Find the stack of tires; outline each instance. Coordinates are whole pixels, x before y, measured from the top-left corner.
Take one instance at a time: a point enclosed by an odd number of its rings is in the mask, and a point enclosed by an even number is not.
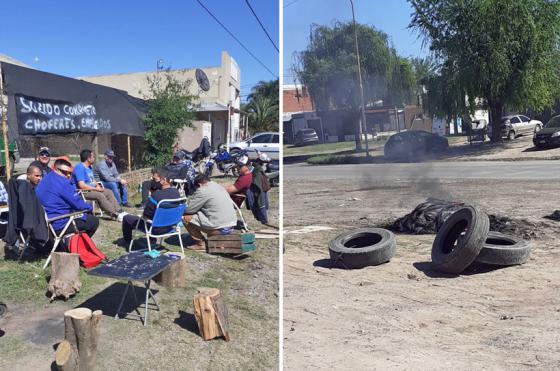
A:
[[[489,232],[489,218],[485,213],[471,206],[467,206],[458,210],[448,218],[439,230],[432,246],[431,258],[434,269],[451,274],[459,274],[474,262],[500,266],[518,265],[526,262],[530,253],[530,245],[525,241],[515,237],[496,232]]]

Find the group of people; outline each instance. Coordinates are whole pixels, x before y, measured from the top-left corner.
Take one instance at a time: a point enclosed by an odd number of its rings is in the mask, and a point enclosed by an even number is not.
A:
[[[115,154],[110,148],[105,151],[103,161],[95,163],[95,157],[91,150],[85,149],[80,152],[80,162],[73,167],[68,157],[57,157],[52,165],[49,148],[41,147],[37,160],[30,164],[25,175],[21,176],[18,181],[28,183],[50,219],[76,212],[84,212],[68,228],[68,232],[81,231],[93,236],[99,226],[99,220],[93,213],[93,206],[86,201],[95,201],[99,208],[114,220],[122,221],[122,243],[127,247],[131,241],[134,228],[144,229],[149,226],[139,222],[142,218],[122,211],[122,207],[131,207],[128,202],[127,181],[120,176],[114,162]],[[237,217],[232,204],[232,199],[240,206],[246,198],[248,204],[257,199],[252,196],[261,189],[265,196],[268,189],[262,189],[261,185],[264,174],[261,166],[269,160],[261,155],[250,167],[248,157],[244,156],[238,160],[239,176],[234,184],[220,185],[212,181],[204,174],[196,175],[192,162],[184,158],[183,153],[179,151],[174,154],[171,162],[166,166],[152,170],[152,178],[142,183],[142,194],[143,219],[153,219],[158,202],[165,199],[178,199],[182,197],[177,186],[173,182],[177,179],[184,180],[185,194],[189,195],[189,201],[182,221],[192,240],[189,249],[200,251],[206,251],[205,240],[212,235],[230,233],[237,224]],[[66,226],[68,219],[62,218],[52,222],[53,229],[58,232]],[[152,230],[154,234],[163,233],[168,230],[170,226]],[[266,223],[266,211],[264,219],[260,221]]]

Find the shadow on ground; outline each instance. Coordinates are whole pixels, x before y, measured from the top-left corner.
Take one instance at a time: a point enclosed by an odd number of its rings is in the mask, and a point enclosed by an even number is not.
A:
[[[98,310],[102,310],[104,315],[110,317],[115,317],[121,299],[125,291],[127,284],[118,282],[110,286],[76,306],[76,308],[83,307],[89,308],[93,311]],[[129,289],[121,310],[120,318],[125,318],[127,314],[139,311],[143,313],[144,309],[139,306],[145,302],[145,295],[146,291],[144,287],[133,285],[133,291]],[[157,292],[159,291],[152,288],[152,292],[157,300]],[[135,303],[134,294],[136,297],[138,303]],[[136,319],[133,316],[131,319]]]
[[[194,314],[188,313],[184,311],[180,310],[178,312],[179,317],[174,320],[174,323],[178,325],[182,328],[187,330],[197,335],[199,335],[199,329]]]

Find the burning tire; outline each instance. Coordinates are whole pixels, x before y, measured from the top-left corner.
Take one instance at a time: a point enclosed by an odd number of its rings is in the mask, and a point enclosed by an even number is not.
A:
[[[528,242],[516,237],[507,235],[497,232],[489,232],[483,247],[475,261],[481,263],[506,266],[523,264],[527,261],[530,254],[530,246]]]
[[[489,219],[487,215],[481,211],[469,206],[460,209],[453,214],[447,219],[438,232],[432,247],[431,257],[434,268],[440,271],[450,273],[457,274],[461,272],[471,264],[476,259],[483,247],[489,231]]]
[[[376,228],[363,228],[341,234],[329,242],[329,252],[332,265],[349,269],[354,269],[381,264],[389,261],[395,253],[396,243],[394,234],[386,229]]]

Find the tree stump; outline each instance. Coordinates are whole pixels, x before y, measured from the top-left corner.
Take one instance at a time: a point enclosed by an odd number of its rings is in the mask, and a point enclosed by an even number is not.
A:
[[[64,297],[65,300],[80,290],[81,286],[79,275],[80,270],[79,255],[75,254],[60,252],[55,252],[52,254],[51,275],[47,290],[51,293],[51,301],[60,296]]]
[[[223,336],[226,341],[230,341],[229,332],[229,326],[227,309],[219,290],[214,288],[199,288],[198,293],[193,299],[194,314],[201,334],[204,340],[209,340],[218,337]]]
[[[175,262],[170,265],[163,271],[154,277],[154,281],[162,286],[174,288],[177,287],[181,287],[181,288],[186,286],[186,260],[184,254],[180,253],[171,253],[174,255],[178,255],[182,258]]]
[[[94,370],[96,365],[97,346],[99,335],[99,323],[103,312],[99,310],[93,312],[87,308],[78,308],[69,310],[64,313],[65,329],[65,340],[58,346],[55,356],[55,361],[59,371],[87,371]]]

